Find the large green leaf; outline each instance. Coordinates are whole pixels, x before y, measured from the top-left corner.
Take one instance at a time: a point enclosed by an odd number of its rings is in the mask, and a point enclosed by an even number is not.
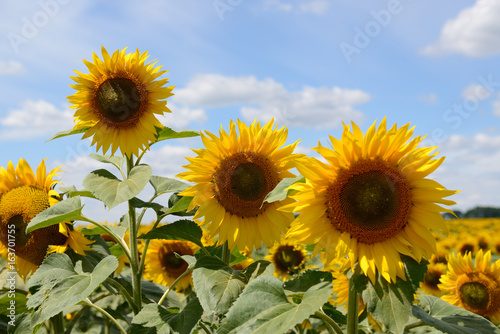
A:
[[[25,294],[17,292],[13,292],[10,290],[4,291],[0,295],[0,315],[9,315],[12,309],[17,314],[24,313],[27,311],[26,306],[27,298]]]
[[[112,164],[120,170],[121,170],[124,163],[126,159],[125,157],[95,154],[89,154],[90,157],[100,162]]]
[[[200,135],[199,131],[187,130],[177,132],[172,129],[168,127],[165,127],[161,129],[158,129],[157,136],[157,142],[164,140],[171,139],[186,138],[191,137],[195,137]]]
[[[233,269],[216,257],[206,256],[199,259],[196,264],[193,276],[194,287],[200,300],[200,302],[206,314],[210,314],[214,313],[220,315],[225,314],[243,290],[249,279],[241,272]]]
[[[203,233],[201,228],[194,221],[190,220],[183,219],[166,225],[161,226],[150,231],[144,235],[143,235],[138,238],[145,239],[155,239],[178,240],[183,240],[192,242],[196,244],[201,247],[203,245],[201,241],[202,235]]]
[[[284,289],[294,292],[305,292],[311,287],[315,285],[325,281],[332,282],[333,278],[332,274],[329,272],[314,270],[308,270],[303,273],[297,278],[288,281],[284,283]]]
[[[121,180],[107,170],[103,169],[95,170],[85,177],[82,183],[85,188],[90,191],[107,206],[111,208],[119,204],[129,200],[140,193],[148,183],[152,173],[151,167],[147,165],[140,165],[133,167],[127,179]]]
[[[282,286],[282,282],[277,278],[270,276],[260,276],[248,284],[248,285],[230,309],[222,323],[218,334],[227,334],[250,333],[254,334],[281,333],[285,333],[296,325],[306,319],[320,309],[323,304],[327,301],[331,293],[332,285],[330,282],[323,282],[313,286],[306,291],[299,305],[289,301]]]
[[[109,256],[103,259],[94,269],[91,273],[81,273],[81,266],[75,268],[68,255],[61,253],[53,253],[46,258],[40,267],[33,275],[28,283],[29,290],[31,294],[28,298],[27,306],[35,311],[31,319],[32,328],[55,315],[65,308],[76,304],[82,301],[90,295],[118,266],[118,260],[113,256]]]
[[[372,313],[375,319],[382,323],[393,333],[402,333],[410,318],[414,296],[418,287],[419,282],[423,280],[424,275],[426,271],[427,262],[423,260],[419,263],[409,257],[401,256],[403,262],[405,266],[406,282],[398,277],[395,284],[391,284],[384,279],[381,275],[377,275],[377,280],[374,285],[363,275],[356,274],[355,283],[355,288],[362,296],[363,300],[367,305],[367,311]]]
[[[156,304],[148,304],[133,318],[130,332],[136,334],[168,334],[172,333],[189,334],[201,318],[203,310],[197,298],[192,298],[181,312],[176,309],[166,309]]]
[[[287,191],[285,190],[291,185],[297,182],[305,182],[305,178],[300,175],[294,178],[286,178],[280,181],[276,187],[269,193],[268,193],[264,199],[264,202],[267,202],[272,203],[272,202],[284,200],[288,195],[290,191],[291,190]]]
[[[64,222],[85,219],[85,218],[81,213],[83,207],[79,196],[71,198],[66,199],[43,211],[36,215],[30,222],[27,227],[26,233],[29,233],[40,228],[45,227]]]
[[[71,135],[78,134],[82,133],[88,130],[91,127],[81,127],[83,128],[73,129],[67,130],[56,133],[53,137],[47,140],[46,142],[59,138]]]
[[[413,315],[428,325],[437,329],[436,333],[440,332],[450,334],[500,334],[500,329],[491,322],[480,316],[459,307],[450,304],[437,297],[425,295],[419,295],[419,304],[421,307],[413,305],[412,310]]]
[[[188,208],[193,198],[194,197],[188,196],[180,196],[176,193],[173,193],[170,197],[168,203],[169,208],[168,209],[165,213],[167,214],[171,214],[179,216],[193,216],[195,213],[195,209],[191,211],[187,212],[186,211]]]
[[[154,187],[156,196],[166,193],[180,192],[190,187],[190,185],[181,181],[174,179],[160,176],[156,176],[152,175],[150,179],[150,184]]]

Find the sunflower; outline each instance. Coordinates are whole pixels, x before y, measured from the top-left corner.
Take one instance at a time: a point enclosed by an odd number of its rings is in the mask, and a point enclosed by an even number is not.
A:
[[[256,120],[249,126],[238,120],[238,134],[234,121],[230,122],[229,135],[221,128],[218,137],[211,133],[200,134],[206,148],[193,150],[198,156],[186,159],[191,163],[183,167],[190,170],[177,176],[197,184],[180,193],[181,196],[194,196],[188,211],[200,206],[193,219],[203,217],[201,224],[206,226],[210,237],[217,235],[219,244],[227,241],[232,250],[236,245],[240,249],[259,247],[263,242],[269,246],[280,239],[280,235],[284,233],[293,219],[293,213],[277,211],[279,207],[294,200],[289,199],[268,203],[263,201],[266,195],[284,178],[295,177],[289,170],[295,166],[295,158],[302,155],[292,154],[298,142],[282,147],[287,137],[287,129],[273,129],[273,119],[262,127]]]
[[[350,264],[348,259],[339,259],[326,265],[323,270],[331,273],[333,277],[333,282],[332,295],[329,300],[332,305],[339,306],[343,306],[344,311],[347,311],[348,303],[349,283],[349,279],[346,273],[349,268]],[[361,296],[362,295],[358,295],[359,299],[359,304],[358,311],[359,315],[363,312],[366,306]]]
[[[290,277],[299,273],[305,269],[305,265],[307,258],[307,254],[304,245],[287,240],[282,238],[279,242],[275,242],[272,248],[268,249],[270,254],[265,257],[265,259],[271,262],[274,266],[274,275],[284,281],[290,278]]]
[[[48,251],[50,245],[57,246],[51,251],[64,252],[69,245],[76,253],[83,255],[85,250],[92,250],[87,245],[91,243],[79,233],[70,229],[71,223],[67,222],[42,228],[26,234],[25,231],[32,218],[59,201],[59,194],[53,188],[59,181],[53,179],[61,169],[57,168],[46,174],[45,159],[41,162],[37,169],[36,176],[25,159],[20,159],[16,169],[10,160],[7,169],[0,167],[0,242],[4,245],[8,245],[9,235],[14,228],[16,268],[20,277],[25,278],[35,271],[42,262]]]
[[[428,267],[427,271],[424,277],[423,282],[420,282],[420,288],[423,293],[435,296],[440,297],[443,293],[438,286],[440,282],[441,277],[446,274],[447,268],[446,264],[440,262],[432,263],[432,260]]]
[[[175,253],[182,255],[188,255],[193,256],[198,248],[198,246],[188,241],[170,240],[152,240],[149,246],[146,256],[144,274],[145,278],[162,285],[169,286],[182,274],[188,269],[188,263],[182,259],[177,257]],[[179,280],[175,288],[178,291],[183,291],[187,289],[191,286],[191,273]]]
[[[480,249],[475,258],[475,269],[472,263],[472,258],[471,253],[460,255],[450,254],[448,266],[448,273],[441,277],[439,288],[446,293],[440,298],[452,304],[458,306],[475,313],[489,318],[496,323],[500,323],[500,259],[491,265],[491,251],[484,253]]]
[[[408,124],[398,129],[396,124],[387,131],[385,117],[378,128],[373,124],[364,135],[357,125],[352,122],[352,130],[345,124],[341,140],[330,137],[333,150],[319,145],[315,150],[326,159],[327,164],[314,158],[305,158],[297,163],[297,169],[306,179],[306,183],[296,183],[289,187],[297,192],[291,197],[298,201],[281,209],[301,213],[292,224],[286,236],[307,244],[317,243],[312,256],[324,248],[326,262],[348,255],[353,270],[357,260],[364,274],[374,283],[377,271],[389,282],[395,282],[397,277],[405,279],[404,266],[399,254],[410,256],[419,262],[423,257],[430,258],[436,251],[436,242],[429,229],[446,231],[447,227],[439,212],[452,212],[438,204],[452,205],[456,203],[442,198],[457,193],[446,189],[436,181],[425,178],[443,162],[444,158],[434,159],[437,153],[431,153],[435,148],[416,148],[423,138],[419,136],[412,139],[413,131]]]
[[[75,94],[68,97],[72,109],[77,109],[74,115],[76,124],[73,129],[88,128],[81,139],[93,136],[92,145],[96,144],[97,152],[102,148],[104,155],[110,147],[112,156],[119,147],[122,154],[129,156],[139,154],[139,149],[144,150],[148,149],[151,142],[154,142],[157,129],[163,127],[154,114],[162,115],[166,112],[170,112],[166,105],[165,99],[172,95],[173,87],[164,87],[169,79],[157,79],[168,71],[160,71],[161,66],[155,67],[156,62],[145,62],[148,57],[147,52],[125,53],[126,49],[115,51],[111,57],[103,46],[102,49],[103,61],[93,52],[93,62],[83,60],[90,73],[86,74],[75,71],[79,76],[71,77],[77,84],[69,86],[77,90]]]

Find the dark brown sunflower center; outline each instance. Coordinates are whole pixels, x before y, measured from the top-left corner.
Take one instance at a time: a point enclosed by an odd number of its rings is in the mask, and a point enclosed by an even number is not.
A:
[[[488,288],[482,284],[477,282],[464,283],[460,288],[460,295],[463,303],[468,306],[476,309],[483,310],[487,308],[490,298]]]
[[[468,253],[473,253],[473,252],[475,248],[473,244],[471,243],[467,243],[460,247],[459,252],[460,254],[464,255]]]
[[[486,240],[482,239],[478,241],[478,247],[484,251],[487,251],[489,248],[488,242]]]
[[[430,271],[424,275],[424,282],[429,286],[433,288],[437,289],[438,284],[440,284],[440,278],[442,274],[440,273]]]
[[[48,194],[45,190],[31,186],[23,186],[12,189],[0,198],[0,240],[5,244],[14,237],[16,255],[36,265],[40,264],[45,256],[48,245],[63,245],[67,238],[59,232],[58,225],[54,225],[36,230],[31,233],[26,234],[25,230],[32,218],[50,206]]]
[[[167,270],[167,271],[172,272],[178,272],[182,273],[186,270],[188,266],[187,262],[182,259],[183,258],[179,258],[172,252],[165,254],[163,258],[163,263]]]
[[[291,273],[299,267],[304,261],[304,257],[301,251],[294,249],[295,247],[291,245],[281,245],[277,250],[273,257],[275,266],[280,272],[287,273]]]
[[[326,197],[327,215],[331,221],[339,230],[349,233],[360,242],[371,244],[388,239],[400,232],[406,225],[410,213],[411,203],[411,193],[407,180],[397,168],[384,161],[377,159],[366,159],[354,163],[348,168],[340,171],[336,180],[328,187]]]
[[[242,217],[256,216],[262,213],[270,203],[262,203],[265,197],[279,182],[279,177],[276,167],[263,155],[252,152],[241,152],[224,159],[213,174],[214,192],[219,203],[230,213]]]
[[[96,104],[99,111],[105,119],[113,123],[121,123],[132,119],[139,111],[141,107],[141,93],[135,82],[127,78],[111,78],[102,83],[97,90],[96,95]]]

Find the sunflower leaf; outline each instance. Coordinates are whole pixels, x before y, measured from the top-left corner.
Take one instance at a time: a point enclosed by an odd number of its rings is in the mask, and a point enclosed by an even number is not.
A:
[[[444,333],[451,334],[467,334],[471,333],[484,334],[500,334],[500,329],[483,317],[468,311],[460,307],[452,305],[437,297],[425,295],[419,295],[419,306],[412,306],[412,312],[415,317],[421,320],[426,324]]]
[[[36,215],[30,222],[27,227],[26,232],[29,233],[40,228],[41,228],[64,222],[78,220],[88,220],[81,213],[83,207],[79,196],[67,199],[66,199],[50,207]]]
[[[166,309],[163,307],[156,304],[147,304],[132,320],[130,332],[136,334],[168,334],[172,333],[187,334],[191,333],[191,331],[201,318],[203,311],[198,299],[195,297],[189,301],[182,311],[180,312],[176,309]]]
[[[169,224],[158,227],[139,237],[141,239],[154,239],[177,240],[183,240],[192,242],[201,247],[203,246],[201,239],[203,234],[201,228],[194,221],[183,219]]]
[[[304,294],[301,302],[297,304],[290,302],[286,295],[280,280],[272,276],[260,276],[248,284],[237,300],[236,300],[223,321],[218,334],[233,334],[245,332],[254,334],[263,333],[285,333],[296,325],[306,319],[319,309],[327,301],[333,285],[329,282],[323,282],[315,285],[308,289]]]
[[[148,183],[152,173],[152,168],[147,165],[139,165],[132,168],[127,179],[123,180],[119,180],[117,177],[107,170],[103,169],[95,170],[86,176],[82,183],[84,187],[111,209],[115,206],[131,199],[140,193]]]
[[[296,292],[304,292],[311,287],[315,285],[325,281],[332,282],[333,278],[332,274],[329,272],[313,270],[308,270],[303,273],[297,278],[285,282],[283,286],[285,290]]]
[[[88,130],[91,127],[81,127],[81,128],[65,130],[57,133],[51,138],[46,141],[44,142],[46,142],[59,138],[71,135],[78,134],[82,133]]]
[[[180,196],[176,193],[173,193],[170,197],[168,202],[169,208],[165,213],[166,214],[171,214],[179,216],[192,216],[196,213],[196,209],[192,210],[193,211],[186,212],[193,198],[194,197],[188,196]]]
[[[152,175],[149,181],[155,190],[155,196],[158,196],[162,194],[168,193],[179,192],[184,190],[190,187],[190,185],[181,181],[174,179],[160,176],[156,176]]]
[[[35,272],[29,281],[28,286],[31,294],[28,298],[27,307],[35,310],[31,319],[31,326],[33,327],[41,323],[55,315],[65,308],[76,304],[84,300],[118,267],[118,260],[113,256],[109,256],[103,259],[94,269],[91,273],[78,274],[69,256],[63,253],[54,253],[47,256],[39,269]]]
[[[115,156],[106,155],[94,154],[89,154],[90,157],[100,162],[111,164],[118,168],[120,171],[126,159],[125,157]]]
[[[269,193],[268,193],[264,199],[264,202],[268,202],[271,203],[276,201],[280,201],[286,199],[286,198],[291,191],[292,190],[286,191],[285,191],[289,186],[297,182],[305,182],[305,178],[300,175],[294,178],[286,178],[280,181],[276,187]]]
[[[170,139],[183,138],[200,136],[200,134],[198,131],[188,130],[177,132],[172,129],[168,127],[165,127],[161,129],[158,129],[156,142],[157,142]]]

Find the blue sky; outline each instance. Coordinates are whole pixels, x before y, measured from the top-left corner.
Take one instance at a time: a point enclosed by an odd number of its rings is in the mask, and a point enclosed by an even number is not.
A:
[[[458,203],[454,208],[464,210],[480,205],[500,206],[500,198],[500,49],[500,2],[493,0],[443,0],[438,7],[434,1],[388,0],[383,1],[271,0],[164,0],[126,1],[27,0],[0,2],[0,167],[25,157],[34,169],[44,157],[51,168],[64,165],[63,184],[80,186],[84,175],[102,166],[87,156],[96,150],[77,136],[46,142],[53,134],[73,127],[72,112],[65,98],[75,91],[69,87],[73,70],[88,71],[81,59],[88,59],[104,45],[110,52],[126,47],[146,51],[166,69],[175,94],[168,102],[173,112],[160,120],[172,128],[215,131],[222,125],[227,128],[230,119],[267,121],[274,116],[279,126],[288,126],[290,143],[300,139],[299,152],[315,155],[308,149],[317,145],[318,140],[327,145],[328,135],[340,137],[343,122],[355,121],[364,131],[375,121],[387,116],[388,124],[415,124],[415,135],[428,135],[425,144],[439,147],[440,154],[447,157],[444,164],[431,176],[449,189],[462,190],[453,199]],[[202,147],[199,138],[159,144],[145,157],[156,175],[173,176],[181,171],[191,148]],[[102,220],[116,220],[122,212],[120,206],[108,212],[94,203],[88,203],[86,209],[89,216]]]

